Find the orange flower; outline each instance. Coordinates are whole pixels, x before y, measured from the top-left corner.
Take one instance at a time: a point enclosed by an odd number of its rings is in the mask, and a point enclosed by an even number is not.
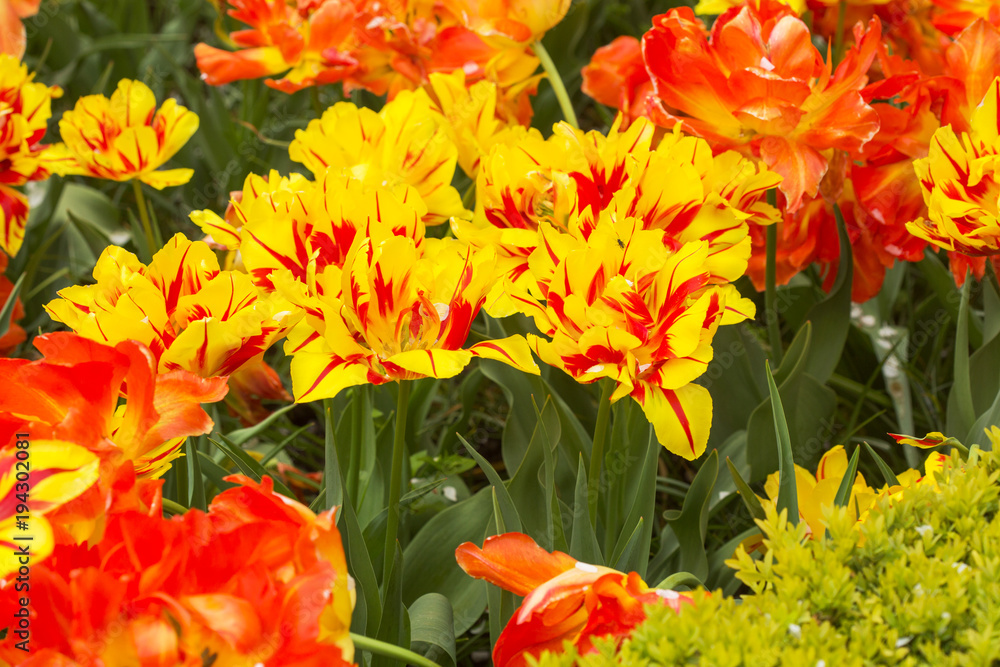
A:
[[[20,60],[24,54],[26,43],[26,31],[21,19],[36,15],[38,11],[41,0],[0,0],[0,54],[6,54]]]
[[[357,63],[348,51],[355,9],[352,0],[320,0],[290,3],[286,0],[228,0],[229,15],[251,27],[231,34],[231,39],[240,50],[231,52],[200,43],[194,48],[197,64],[205,80],[211,85],[220,85],[237,80],[284,75],[281,79],[268,78],[264,83],[289,94],[306,87],[341,81],[356,69]]]
[[[538,658],[543,651],[561,652],[566,641],[571,642],[583,655],[594,651],[593,640],[597,638],[623,639],[645,620],[644,604],[664,604],[679,612],[683,604],[694,604],[690,596],[668,590],[650,589],[635,572],[627,574],[609,568],[582,563],[561,552],[547,552],[526,535],[519,533],[508,533],[487,538],[482,549],[469,542],[460,545],[456,551],[457,562],[468,574],[526,598],[499,637],[493,653],[495,667],[522,667],[529,664],[529,658]]]
[[[637,118],[651,116],[650,97],[653,92],[653,85],[643,59],[641,42],[632,36],[621,36],[606,46],[597,49],[589,64],[582,69],[583,78],[582,91],[600,103],[617,109],[622,112],[628,121],[633,121]]]
[[[643,55],[652,79],[658,105],[652,114],[657,123],[669,127],[679,124],[686,130],[709,140],[715,151],[732,148],[757,157],[784,178],[780,187],[785,196],[790,213],[802,206],[805,197],[816,195],[834,149],[858,152],[879,128],[877,113],[862,98],[861,91],[881,37],[881,23],[874,18],[866,31],[860,24],[855,29],[856,42],[834,72],[811,42],[809,28],[786,6],[774,0],[761,0],[759,7],[750,1],[725,12],[714,24],[710,33],[689,8],[679,8],[654,18],[653,27],[643,38]]]
[[[212,661],[220,665],[343,667],[352,663],[354,648],[348,633],[354,595],[333,510],[316,515],[295,501],[275,494],[269,477],[259,484],[241,476],[230,476],[226,480],[239,485],[216,496],[206,514],[195,509],[169,520],[161,518],[158,497],[148,511],[122,511],[111,516],[105,538],[93,547],[61,545],[47,562],[32,564],[30,621],[32,655],[27,661],[11,640],[0,645],[0,663],[35,665],[176,665],[196,667]],[[10,584],[0,592],[0,609],[11,616],[18,607],[18,594]]]
[[[949,35],[953,35],[962,31],[978,19],[984,19],[994,26],[1000,26],[1000,3],[996,0],[931,0],[939,11],[933,20],[934,27]]]
[[[561,21],[569,9],[572,0],[445,0],[454,13],[465,17],[472,29],[487,38],[500,37],[522,43],[530,42],[541,39],[543,35]]]
[[[56,529],[57,540],[78,542],[101,537],[105,512],[116,495],[115,485],[129,486],[133,468],[140,479],[154,479],[162,475],[179,455],[185,437],[210,432],[214,424],[199,404],[221,400],[226,392],[225,379],[202,379],[183,370],[156,375],[156,360],[146,346],[127,340],[111,348],[69,333],[56,333],[36,337],[33,342],[44,358],[33,362],[17,359],[0,359],[0,406],[0,423],[17,423],[17,432],[30,432],[33,439],[59,441],[78,445],[97,455],[101,463],[101,482],[48,517]],[[127,401],[118,405],[127,388]]]
[[[9,186],[21,186],[28,182],[45,179],[54,166],[50,158],[52,154],[41,142],[45,134],[48,121],[51,116],[51,100],[60,97],[63,92],[57,87],[49,87],[33,81],[34,75],[14,57],[0,53],[0,249],[12,256],[18,252],[23,241],[28,212],[27,198]],[[4,3],[9,0],[0,0],[0,12]],[[0,24],[0,34],[4,30]]]

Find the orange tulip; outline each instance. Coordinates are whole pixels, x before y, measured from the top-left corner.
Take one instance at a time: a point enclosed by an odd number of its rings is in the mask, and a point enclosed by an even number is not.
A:
[[[295,501],[275,494],[269,477],[258,483],[240,475],[225,478],[238,485],[216,496],[206,514],[195,509],[169,520],[160,517],[158,497],[147,511],[126,510],[112,514],[105,537],[95,546],[61,546],[46,562],[32,564],[30,617],[32,654],[27,662],[11,640],[0,645],[0,664],[69,665],[176,665],[196,667],[208,661],[221,665],[344,667],[352,663],[354,648],[348,633],[354,598],[333,510],[316,515]],[[18,605],[18,594],[8,585],[0,591],[0,613],[13,614]]]
[[[19,60],[23,57],[26,45],[26,31],[22,19],[33,16],[38,12],[41,0],[0,0],[0,54],[7,54]]]
[[[691,596],[668,590],[650,589],[635,572],[627,574],[605,567],[579,562],[562,552],[547,552],[526,535],[519,533],[508,533],[487,538],[482,549],[469,542],[460,545],[456,551],[457,562],[469,575],[525,597],[522,604],[498,638],[493,654],[495,667],[523,667],[529,664],[529,658],[538,658],[543,651],[560,652],[567,640],[582,654],[593,652],[593,639],[604,638],[624,639],[646,619],[644,604],[664,604],[679,612],[683,604],[694,604]]]
[[[784,178],[779,187],[786,196],[788,212],[795,212],[808,196],[816,195],[834,149],[856,153],[874,136],[879,126],[877,113],[862,98],[861,91],[881,37],[881,23],[873,18],[866,31],[860,24],[855,30],[856,43],[834,71],[812,44],[808,27],[786,6],[774,0],[761,0],[759,5],[749,1],[722,14],[709,32],[689,8],[679,8],[654,18],[653,27],[643,38],[643,55],[652,79],[658,105],[652,114],[657,123],[669,127],[679,124],[687,131],[708,139],[714,150],[736,149],[759,158]]]
[[[582,69],[583,78],[582,91],[600,103],[618,109],[630,121],[643,116],[647,117],[651,116],[650,97],[653,92],[653,84],[644,62],[640,40],[630,36],[621,36],[606,46],[597,49],[589,64]]]
[[[116,494],[115,485],[132,486],[131,478],[154,479],[162,475],[179,455],[185,437],[210,432],[214,424],[199,404],[221,400],[226,392],[225,379],[204,380],[182,370],[156,375],[156,361],[149,349],[133,341],[122,342],[111,348],[69,333],[54,333],[36,337],[33,342],[44,357],[40,360],[0,359],[0,423],[16,422],[18,431],[31,433],[33,439],[73,443],[97,455],[101,466],[101,482],[48,516],[56,532],[57,543],[100,539],[106,511]],[[122,407],[117,404],[127,389],[127,399]]]
[[[250,27],[234,33],[230,37],[240,50],[232,52],[200,43],[194,48],[197,64],[205,80],[211,85],[220,85],[238,80],[284,75],[279,79],[268,78],[264,83],[289,94],[309,86],[332,83],[342,80],[356,69],[357,63],[347,50],[355,9],[352,0],[320,0],[308,3],[300,2],[290,4],[285,0],[228,0],[229,15]]]

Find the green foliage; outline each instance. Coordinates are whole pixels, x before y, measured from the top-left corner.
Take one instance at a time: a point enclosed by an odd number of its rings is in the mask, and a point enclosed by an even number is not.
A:
[[[581,657],[573,653],[543,656],[540,666],[583,667],[699,664],[720,667],[743,665],[985,665],[1000,662],[1000,606],[1000,517],[997,512],[1000,499],[1000,462],[993,454],[974,449],[967,463],[954,453],[947,469],[937,477],[939,491],[930,483],[919,484],[894,497],[882,498],[860,525],[845,507],[830,512],[829,535],[808,539],[804,522],[795,527],[772,509],[760,524],[766,535],[767,555],[756,560],[741,550],[729,563],[753,592],[738,599],[715,594],[695,594],[695,604],[684,607],[679,615],[660,605],[648,607],[649,618],[617,650],[612,643],[601,643],[599,653]]]

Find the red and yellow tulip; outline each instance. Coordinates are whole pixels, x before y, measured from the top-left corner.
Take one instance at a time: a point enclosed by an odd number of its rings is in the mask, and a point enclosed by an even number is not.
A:
[[[1000,253],[1000,222],[998,218],[998,200],[1000,196],[1000,183],[995,173],[1000,155],[1000,133],[998,129],[998,107],[1000,103],[1000,77],[993,81],[979,106],[972,113],[969,132],[958,136],[951,126],[945,126],[934,132],[928,156],[914,163],[928,209],[927,217],[907,224],[911,233],[939,247],[971,256],[986,256]]]
[[[34,76],[17,58],[0,53],[0,249],[12,256],[17,254],[23,241],[28,212],[27,198],[12,187],[47,178],[55,167],[51,159],[52,153],[41,143],[51,114],[51,101],[63,94],[59,87],[50,87],[33,81]],[[0,14],[4,4],[8,0],[0,0]],[[0,34],[4,28],[0,21]]]
[[[160,372],[183,369],[204,377],[228,376],[249,364],[257,363],[268,348],[283,336],[294,321],[296,313],[280,297],[261,295],[246,273],[220,270],[216,255],[204,242],[190,240],[178,233],[155,255],[147,267],[132,254],[114,245],[106,249],[94,269],[95,285],[67,287],[45,308],[53,318],[91,340],[113,344],[128,340],[140,341],[156,355]]]
[[[519,336],[483,341],[464,349],[473,322],[498,278],[495,251],[474,249],[456,239],[425,239],[419,247],[414,239],[396,235],[384,228],[371,230],[356,239],[341,272],[328,270],[316,278],[317,294],[304,300],[306,316],[290,333],[284,349],[292,358],[293,393],[299,402],[333,397],[344,388],[367,383],[375,384],[426,377],[450,378],[465,368],[474,356],[495,359],[530,373],[539,373],[524,338]],[[288,285],[279,277],[274,280],[293,299],[298,283]]]
[[[532,260],[563,250],[545,291],[544,303],[523,294],[515,297],[524,312],[533,316],[539,329],[548,339],[529,335],[529,343],[542,360],[563,370],[584,384],[608,377],[618,385],[611,398],[613,402],[629,394],[643,407],[660,443],[670,451],[690,460],[699,457],[705,450],[712,421],[712,399],[707,389],[692,382],[703,373],[712,357],[712,340],[719,325],[738,323],[754,315],[754,303],[741,297],[732,284],[714,282],[718,264],[709,241],[673,242],[662,230],[640,230],[641,220],[627,217],[616,222],[605,214],[585,242],[566,243],[566,235],[557,235],[536,252]],[[733,259],[721,266],[741,273],[745,268],[746,253],[734,253]]]
[[[431,100],[421,89],[415,92],[403,91],[378,112],[346,102],[339,103],[327,110],[320,119],[312,120],[306,129],[297,131],[289,150],[290,159],[305,165],[319,180],[329,168],[345,171],[371,188],[386,187],[392,190],[401,185],[411,185],[422,197],[427,209],[424,222],[429,225],[441,224],[453,217],[463,217],[467,214],[459,193],[451,184],[459,152],[447,132],[445,118],[433,108]]]
[[[105,538],[93,547],[60,545],[47,561],[32,566],[31,656],[27,663],[12,641],[0,645],[0,663],[47,665],[128,664],[197,666],[209,659],[220,665],[309,666],[344,666],[352,664],[354,649],[349,633],[354,594],[333,510],[316,515],[299,503],[274,493],[269,477],[259,484],[239,475],[226,479],[238,485],[216,496],[206,514],[196,509],[169,520],[161,517],[158,498],[148,511],[126,510],[111,515]],[[9,585],[0,594],[0,608],[11,615],[18,606],[17,592]]]
[[[194,176],[190,168],[159,169],[175,155],[198,129],[199,117],[169,97],[158,110],[153,92],[142,82],[125,79],[119,82],[117,88],[110,98],[98,94],[79,98],[73,110],[64,113],[59,124],[63,143],[53,147],[53,153],[61,160],[53,167],[56,172],[64,175],[75,174],[116,181],[139,180],[157,189],[185,184]]]
[[[455,551],[458,564],[471,576],[482,579],[525,598],[499,637],[493,651],[493,662],[498,667],[525,667],[545,651],[562,652],[565,642],[571,642],[582,655],[592,652],[594,638],[624,639],[646,619],[644,604],[663,604],[679,612],[683,605],[695,603],[689,595],[668,590],[650,589],[635,572],[627,574],[605,567],[579,562],[562,552],[547,552],[526,535],[519,533],[507,533],[485,539],[482,549],[471,543],[464,543]]]

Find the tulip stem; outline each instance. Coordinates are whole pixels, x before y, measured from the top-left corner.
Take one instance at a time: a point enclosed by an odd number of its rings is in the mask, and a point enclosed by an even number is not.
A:
[[[559,73],[554,62],[540,40],[533,42],[532,47],[548,77],[556,96],[565,119],[573,128],[578,129],[579,125],[575,112],[562,78]]]
[[[780,366],[783,354],[780,326],[776,305],[776,266],[777,222],[767,226],[766,235],[765,314],[772,359],[775,368]],[[768,203],[774,206],[776,201],[776,194],[774,189],[767,191]]]
[[[384,656],[400,662],[418,667],[441,667],[438,664],[414,652],[401,647],[357,634],[350,632],[350,637],[357,648],[378,655]]]
[[[142,191],[141,182],[137,179],[132,179],[132,182],[140,218],[147,242],[150,258],[159,250],[159,245],[156,241],[150,219],[146,200]]]
[[[388,513],[387,519],[385,549],[383,555],[384,560],[383,577],[383,586],[388,586],[395,554],[399,523],[401,487],[402,483],[402,471],[406,447],[405,436],[407,414],[411,385],[410,381],[400,380],[398,384],[399,389],[398,394],[392,462],[390,477]]]
[[[591,521],[596,531],[597,523],[598,498],[600,485],[601,470],[604,454],[606,437],[611,405],[611,398],[615,384],[610,378],[602,380],[602,391],[599,403],[592,449],[588,482],[588,507]]]
[[[847,4],[846,0],[840,0],[838,7],[837,21],[831,58],[832,58],[831,68],[836,67],[843,57],[844,44],[845,38],[844,32],[845,24],[845,17],[847,10]]]

